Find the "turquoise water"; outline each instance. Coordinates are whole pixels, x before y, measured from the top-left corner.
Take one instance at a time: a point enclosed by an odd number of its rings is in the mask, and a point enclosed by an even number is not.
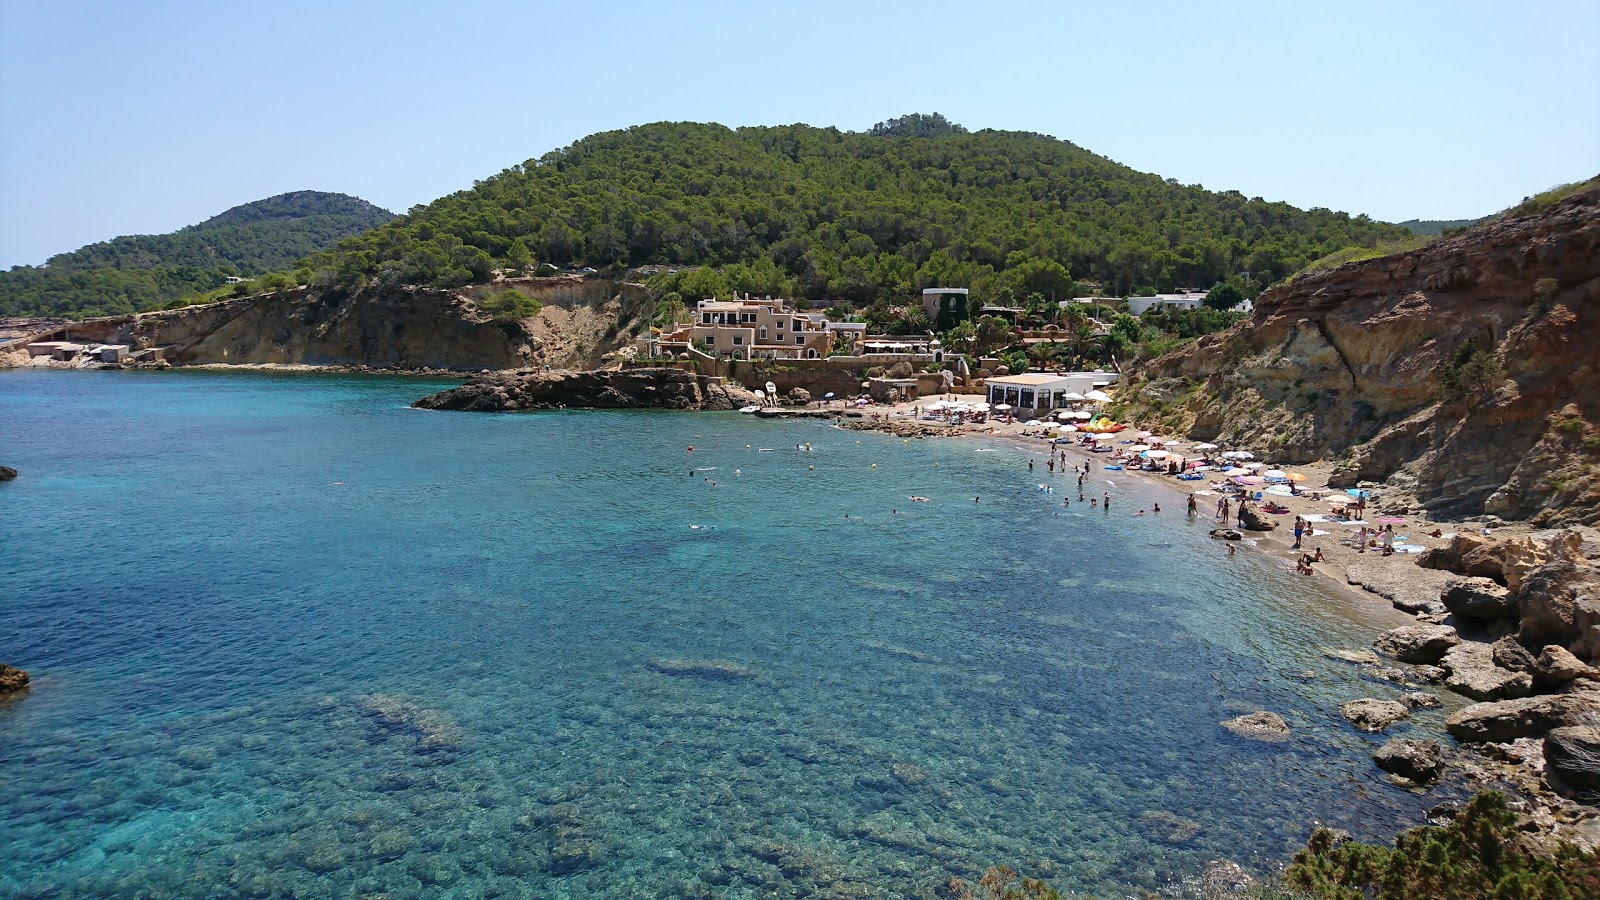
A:
[[[1097,470],[1090,483],[1117,496],[1111,513],[1061,506],[1017,448],[966,441],[910,441],[729,414],[574,412],[493,416],[408,410],[407,403],[443,384],[413,379],[259,374],[0,372],[0,460],[23,474],[0,488],[0,659],[33,672],[33,691],[0,707],[0,896],[727,896],[929,896],[943,880],[1004,862],[1067,889],[1111,895],[1159,887],[1221,856],[1264,871],[1284,861],[1319,820],[1374,838],[1417,823],[1434,799],[1388,786],[1365,755],[1377,741],[1344,725],[1335,704],[1357,696],[1394,696],[1320,650],[1364,645],[1392,619],[1372,605],[1319,591],[1253,553],[1225,559],[1168,494],[1160,517],[1130,515],[1160,495]],[[1218,727],[1219,720],[1262,707],[1283,713],[1297,736],[1284,746],[1249,743]],[[1438,729],[1426,712],[1411,731]]]

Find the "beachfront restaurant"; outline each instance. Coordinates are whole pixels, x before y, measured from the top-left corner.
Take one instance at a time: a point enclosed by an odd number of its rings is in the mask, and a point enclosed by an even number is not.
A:
[[[990,377],[986,381],[988,403],[995,405],[1006,404],[1018,412],[1048,410],[1066,407],[1078,402],[1083,394],[1093,389],[1083,373],[1052,374],[1046,373]],[[1105,379],[1105,375],[1100,372],[1099,377]]]

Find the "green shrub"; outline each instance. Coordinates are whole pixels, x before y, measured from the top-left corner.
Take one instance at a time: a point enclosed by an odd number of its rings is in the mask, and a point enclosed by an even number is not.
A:
[[[512,287],[488,295],[479,303],[480,307],[499,321],[506,321],[532,318],[538,315],[542,308],[540,302],[524,295]]]
[[[1416,828],[1399,835],[1393,849],[1353,842],[1339,843],[1332,831],[1318,829],[1284,874],[1286,884],[1330,900],[1414,900],[1418,898],[1490,897],[1505,900],[1566,899],[1600,896],[1600,857],[1564,843],[1551,857],[1530,855],[1516,844],[1518,817],[1501,794],[1490,790],[1474,798],[1449,826]]]
[[[1587,423],[1581,418],[1567,418],[1556,424],[1556,429],[1565,434],[1580,434],[1585,430]]]

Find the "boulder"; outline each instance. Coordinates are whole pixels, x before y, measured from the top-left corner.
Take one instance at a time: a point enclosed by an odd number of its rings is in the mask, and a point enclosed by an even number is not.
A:
[[[1422,691],[1414,691],[1404,694],[1400,700],[1412,709],[1423,708],[1440,708],[1443,702],[1435,695]]]
[[[1478,643],[1467,643],[1451,648],[1440,662],[1449,673],[1445,683],[1449,689],[1477,700],[1502,700],[1526,696],[1531,693],[1533,679],[1531,675],[1501,668],[1495,664],[1491,645]]]
[[[1446,609],[1463,619],[1485,620],[1517,617],[1519,610],[1518,603],[1509,589],[1487,577],[1466,577],[1451,582],[1446,588],[1441,597]]]
[[[916,372],[911,363],[907,361],[901,361],[890,366],[886,373],[887,377],[898,379],[903,379],[910,378]]]
[[[1392,739],[1371,755],[1379,768],[1417,784],[1425,784],[1437,778],[1443,767],[1440,744],[1432,740]]]
[[[1243,539],[1243,535],[1238,531],[1231,529],[1212,529],[1209,536],[1214,539],[1233,541],[1238,541]]]
[[[1600,727],[1592,725],[1556,727],[1546,735],[1544,742],[1544,757],[1548,773],[1570,792],[1591,795],[1600,792]]]
[[[29,685],[30,677],[27,672],[5,664],[0,664],[0,696],[24,689]]]
[[[1532,672],[1535,665],[1535,657],[1512,636],[1508,635],[1495,642],[1492,646],[1492,659],[1496,666],[1514,672]]]
[[[1239,518],[1244,524],[1246,530],[1255,531],[1271,531],[1278,527],[1278,522],[1270,517],[1261,513],[1256,507],[1247,504],[1238,511]]]
[[[1600,570],[1581,562],[1563,558],[1555,560],[1528,574],[1518,595],[1521,620],[1519,636],[1525,644],[1536,646],[1555,644],[1566,647],[1581,659],[1592,660],[1600,657]]]
[[[1459,571],[1466,575],[1490,578],[1508,587],[1512,593],[1519,592],[1524,576],[1551,560],[1554,554],[1551,545],[1529,537],[1519,537],[1486,543],[1462,555],[1460,560]]]
[[[1575,656],[1564,648],[1556,645],[1550,645],[1543,648],[1538,656],[1534,659],[1531,671],[1537,682],[1553,685],[1572,681],[1578,678],[1595,678],[1599,673],[1592,667],[1585,664]]]
[[[1430,664],[1439,662],[1448,651],[1460,643],[1461,639],[1453,627],[1444,625],[1410,625],[1392,629],[1383,633],[1375,640],[1374,645],[1378,650],[1404,662]]]
[[[1345,718],[1361,730],[1369,732],[1380,732],[1396,722],[1409,718],[1411,709],[1404,703],[1366,698],[1341,703],[1340,711]]]
[[[1007,365],[999,365],[994,368],[992,372],[994,377],[1005,377],[1010,375],[1011,371]]]
[[[866,376],[868,379],[884,377],[885,371],[884,367],[880,366],[875,366],[867,368],[866,372]]]
[[[1474,550],[1491,542],[1489,538],[1467,533],[1458,533],[1453,535],[1449,544],[1444,547],[1429,549],[1418,558],[1418,565],[1427,568],[1458,572],[1462,572],[1462,558]]]
[[[812,400],[812,396],[810,392],[804,388],[798,387],[794,387],[788,392],[787,397],[792,403],[799,404],[809,404]]]
[[[1221,725],[1236,734],[1245,737],[1268,742],[1279,742],[1287,740],[1290,734],[1290,730],[1286,722],[1276,714],[1265,710],[1222,721]]]
[[[1572,695],[1539,695],[1517,699],[1473,704],[1450,715],[1446,720],[1447,731],[1458,740],[1473,742],[1505,742],[1540,734],[1575,721],[1580,717],[1600,713],[1600,703],[1591,698]]]
[[[0,466],[0,482],[13,480],[18,477],[18,473],[16,469],[5,466]]]

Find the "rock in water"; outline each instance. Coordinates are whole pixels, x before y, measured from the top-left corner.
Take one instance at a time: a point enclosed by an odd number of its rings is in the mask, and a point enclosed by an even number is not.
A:
[[[1290,730],[1286,722],[1277,714],[1266,711],[1260,711],[1221,722],[1222,726],[1241,736],[1269,742],[1279,742],[1287,740],[1290,734]]]
[[[1239,541],[1243,539],[1243,535],[1239,531],[1231,529],[1214,529],[1210,531],[1210,537],[1214,539],[1233,541]]]
[[[18,473],[16,469],[5,466],[0,466],[0,482],[13,480],[18,477]]]
[[[1477,703],[1451,714],[1446,720],[1446,728],[1451,735],[1462,741],[1500,743],[1544,733],[1556,727],[1577,723],[1581,719],[1600,714],[1600,702],[1593,698],[1570,695],[1541,695],[1504,701]]]
[[[1363,698],[1343,703],[1340,708],[1341,714],[1354,725],[1367,732],[1380,732],[1396,722],[1409,718],[1411,710],[1406,704],[1394,701],[1386,701],[1369,698]]]
[[[1551,730],[1544,740],[1544,756],[1549,772],[1557,778],[1561,785],[1575,792],[1592,795],[1600,792],[1600,726],[1564,726]]]
[[[1404,662],[1427,664],[1438,663],[1448,650],[1460,643],[1460,639],[1453,627],[1442,625],[1414,625],[1398,627],[1385,632],[1373,643],[1377,649]]]
[[[27,672],[5,664],[0,664],[0,696],[27,688],[30,682],[30,677]]]
[[[641,368],[616,371],[550,372],[487,376],[416,401],[412,406],[425,409],[495,412],[568,408],[597,408],[606,409],[651,408],[691,410],[732,410],[755,402],[755,394],[716,378],[674,368]]]
[[[1371,755],[1379,768],[1418,784],[1425,784],[1434,780],[1442,770],[1441,747],[1435,740],[1392,739]]]
[[[1239,513],[1239,518],[1244,524],[1245,529],[1251,531],[1260,531],[1264,532],[1273,530],[1278,527],[1278,522],[1270,517],[1261,514],[1259,510],[1252,506],[1246,505]]]

